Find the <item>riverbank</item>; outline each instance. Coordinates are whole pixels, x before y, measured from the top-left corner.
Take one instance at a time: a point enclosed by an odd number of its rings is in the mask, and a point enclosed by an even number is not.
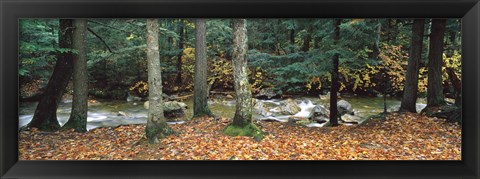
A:
[[[448,123],[443,119],[432,118],[410,113],[405,114],[391,113],[385,120],[375,119],[360,125],[317,128],[310,128],[298,125],[278,122],[257,122],[258,126],[265,132],[265,138],[259,142],[250,137],[233,137],[227,136],[222,133],[223,128],[231,121],[225,117],[217,120],[210,118],[193,119],[184,123],[170,126],[180,134],[170,136],[164,139],[157,145],[148,145],[144,139],[144,124],[120,126],[115,128],[96,128],[82,134],[69,131],[57,132],[43,132],[35,130],[19,132],[19,160],[26,160],[461,160],[461,126],[454,123]]]

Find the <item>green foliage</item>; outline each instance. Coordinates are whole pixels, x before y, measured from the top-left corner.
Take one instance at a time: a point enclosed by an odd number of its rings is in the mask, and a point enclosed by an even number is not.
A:
[[[390,94],[398,94],[402,91],[411,35],[411,20],[405,19],[343,19],[340,28],[340,38],[337,44],[333,44],[333,19],[247,19],[249,81],[255,94],[260,88],[272,87],[287,93],[317,93],[330,88],[332,64],[332,55],[339,53],[340,91],[351,92],[366,94],[373,94],[387,87]],[[97,91],[117,91],[124,94],[139,81],[147,81],[147,69],[145,47],[145,19],[89,19],[88,26],[92,32],[88,32],[87,41],[89,86]],[[192,90],[195,41],[195,27],[193,21],[185,19],[159,19],[159,36],[160,56],[164,89],[167,93]],[[19,75],[21,80],[39,80],[45,85],[55,64],[57,54],[69,52],[73,50],[58,48],[58,19],[21,19],[20,24],[19,63]],[[212,90],[233,90],[233,79],[231,63],[233,34],[230,19],[208,19],[206,23],[208,66],[208,82]],[[456,74],[461,76],[461,46],[460,21],[456,19],[447,20],[446,43],[444,61],[446,67],[454,68]],[[426,88],[428,41],[425,40],[419,76],[419,92],[424,92]],[[182,70],[182,83],[178,84],[175,80],[178,70]],[[178,48],[182,38],[180,32],[182,28],[184,33],[185,44],[183,48]],[[182,68],[177,70],[178,54],[181,54]],[[307,37],[311,37],[308,50],[303,49]],[[133,90],[140,95],[147,93],[137,88]],[[384,84],[384,78],[388,78],[388,85]],[[426,34],[430,26],[426,25]],[[381,72],[386,69],[386,76]]]

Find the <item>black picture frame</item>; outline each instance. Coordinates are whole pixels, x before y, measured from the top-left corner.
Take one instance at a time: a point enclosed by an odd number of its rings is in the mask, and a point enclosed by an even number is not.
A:
[[[0,93],[0,178],[131,178],[135,177],[142,178],[190,178],[194,177],[209,178],[385,178],[480,178],[479,105],[480,49],[480,4],[478,0],[326,0],[182,0],[139,1],[131,0],[120,1],[96,0],[0,0],[1,31],[0,36],[1,47],[0,52],[1,56],[0,65],[1,70]],[[327,18],[347,18],[351,17],[382,18],[462,18],[463,88],[462,161],[18,161],[18,31],[18,18],[146,18],[148,17],[165,17],[188,18],[198,17],[211,18],[251,18],[262,17],[297,18],[304,17]]]

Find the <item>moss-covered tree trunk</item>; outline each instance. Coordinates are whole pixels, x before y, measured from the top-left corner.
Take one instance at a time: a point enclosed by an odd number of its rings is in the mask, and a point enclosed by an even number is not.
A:
[[[338,124],[338,119],[337,100],[337,93],[339,89],[339,81],[338,83],[339,78],[339,74],[338,70],[339,66],[339,54],[335,53],[332,58],[333,63],[332,74],[332,79],[330,91],[330,117],[329,115],[331,125],[333,126],[337,126]],[[342,19],[335,19],[333,25],[334,30],[333,39],[335,46],[338,42],[340,37],[340,26]]]
[[[423,41],[424,28],[425,20],[423,19],[415,19],[413,23],[412,30],[412,34],[411,38],[407,71],[405,78],[406,78],[401,105],[399,111],[402,112],[409,112],[416,113],[416,104],[418,88],[418,83],[419,65],[421,58],[422,53]]]
[[[196,28],[195,32],[196,36],[195,55],[194,84],[194,116],[197,117],[208,115],[208,116],[212,115],[212,114],[208,106],[207,100],[209,92],[207,87],[207,65],[206,42],[206,38],[205,19],[196,19]]]
[[[442,88],[442,74],[444,42],[444,34],[446,26],[446,19],[432,19],[431,31],[430,38],[430,48],[428,56],[428,74],[427,97],[427,108],[441,106],[445,104],[444,96]]]
[[[251,90],[251,86],[248,81],[247,70],[247,38],[246,19],[233,19],[233,30],[234,34],[233,47],[233,67],[234,85],[236,96],[236,108],[235,113],[232,124],[227,127],[225,131],[226,135],[239,136],[253,136],[257,139],[261,139],[262,137],[261,131],[252,123],[252,113],[253,103]]]
[[[173,132],[166,122],[164,115],[162,97],[162,86],[160,62],[159,58],[158,29],[158,19],[147,19],[146,26],[147,55],[148,67],[149,104],[147,124],[146,127],[146,136],[150,144],[158,143],[160,139],[172,133]]]
[[[63,127],[63,129],[75,129],[76,132],[86,132],[87,116],[88,104],[88,75],[87,70],[86,47],[86,41],[87,23],[86,19],[77,19],[73,21],[73,48],[78,52],[73,55],[73,96],[72,109],[69,120]]]
[[[244,19],[234,19],[233,22],[234,39],[233,58],[233,64],[234,86],[236,94],[236,108],[235,115],[233,120],[233,124],[239,126],[243,126],[247,124],[251,123],[252,117],[252,98],[251,87],[248,81],[247,70],[247,62],[246,55],[247,51],[246,20]]]
[[[72,74],[73,67],[72,60],[72,52],[67,52],[61,53],[60,51],[57,55],[57,59],[55,67],[46,89],[43,94],[38,104],[34,114],[33,118],[27,127],[35,127],[39,129],[45,131],[55,131],[59,129],[60,125],[57,119],[56,113],[59,101],[60,101],[64,93]],[[68,49],[72,48],[72,39],[73,25],[71,19],[60,19],[59,42],[59,47]]]

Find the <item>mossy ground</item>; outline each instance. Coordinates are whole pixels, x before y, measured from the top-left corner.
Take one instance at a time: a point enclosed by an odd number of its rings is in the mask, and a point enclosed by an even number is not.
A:
[[[261,139],[263,138],[263,134],[261,130],[255,125],[252,123],[248,123],[242,127],[236,126],[232,124],[228,125],[225,129],[224,132],[226,135],[233,136],[250,136],[255,138],[256,139]]]

